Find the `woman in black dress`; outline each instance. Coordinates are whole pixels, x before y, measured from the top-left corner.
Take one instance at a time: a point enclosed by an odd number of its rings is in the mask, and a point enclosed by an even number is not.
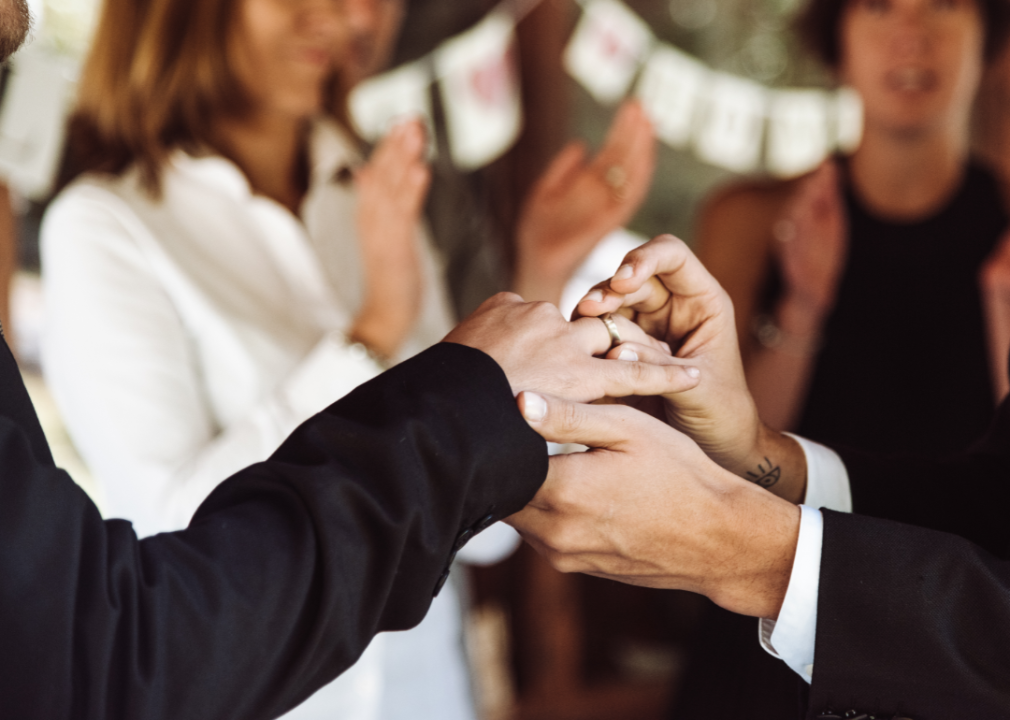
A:
[[[865,102],[863,143],[851,157],[831,160],[812,174],[789,182],[742,183],[718,193],[705,207],[699,225],[699,255],[733,298],[749,384],[765,422],[815,439],[886,452],[910,451],[940,453],[962,449],[984,430],[997,400],[1008,388],[1005,362],[995,365],[989,358],[1008,356],[1010,327],[987,330],[978,275],[1003,241],[1008,222],[1001,181],[969,155],[969,127],[973,100],[986,62],[996,56],[1008,31],[1008,7],[1004,0],[813,0],[799,23],[808,42],[842,82],[857,89]],[[803,682],[758,646],[754,620],[720,613],[709,618],[673,717],[745,720],[794,718],[802,701]]]

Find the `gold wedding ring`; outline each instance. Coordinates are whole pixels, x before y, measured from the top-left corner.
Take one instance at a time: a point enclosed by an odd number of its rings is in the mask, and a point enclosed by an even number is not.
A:
[[[626,187],[628,180],[627,173],[623,166],[614,164],[607,169],[603,178],[609,187],[615,199],[619,201],[624,201],[627,197]]]
[[[609,349],[612,349],[623,342],[616,324],[612,316],[612,313],[608,313],[598,318],[604,323],[611,340],[611,345]]]

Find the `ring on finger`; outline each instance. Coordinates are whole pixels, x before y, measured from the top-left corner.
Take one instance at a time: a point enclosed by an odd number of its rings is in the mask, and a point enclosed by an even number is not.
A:
[[[627,173],[624,167],[618,164],[608,167],[603,178],[617,201],[623,201],[627,196],[626,186],[628,181]]]
[[[609,349],[612,349],[623,342],[615,320],[613,318],[612,313],[608,313],[599,317],[605,326],[611,339],[611,345]]]

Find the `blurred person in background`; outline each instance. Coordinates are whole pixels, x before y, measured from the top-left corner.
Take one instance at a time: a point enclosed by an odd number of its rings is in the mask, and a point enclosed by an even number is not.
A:
[[[430,174],[424,160],[426,140],[420,122],[402,122],[365,161],[362,149],[342,120],[345,89],[385,64],[404,9],[398,0],[205,0],[107,0],[70,124],[65,188],[49,209],[41,235],[48,328],[44,343],[44,370],[72,437],[105,494],[109,515],[131,519],[140,537],[183,527],[222,477],[269,456],[298,424],[384,369],[439,341],[453,327],[439,262],[420,220]],[[618,115],[608,141],[595,159],[571,145],[550,167],[525,206],[518,239],[520,256],[514,288],[529,299],[558,300],[565,281],[600,238],[626,221],[642,201],[652,174],[652,129],[638,105],[627,105]],[[460,598],[451,578],[418,629],[377,638],[355,667],[290,714],[291,718],[473,718],[474,711],[462,644]],[[458,554],[461,561],[492,563],[516,547],[515,531],[500,524],[483,533]],[[620,195],[606,184],[606,167],[622,165],[628,185]]]
[[[717,193],[701,212],[698,232],[699,256],[732,297],[749,385],[763,419],[776,429],[791,430],[816,440],[880,452],[916,452],[937,455],[963,450],[985,432],[997,400],[1007,394],[1006,356],[1010,345],[1010,326],[997,319],[1006,312],[988,269],[1008,247],[1003,239],[1008,223],[1004,189],[993,172],[970,154],[969,133],[973,103],[984,67],[1001,52],[1010,24],[1007,0],[812,0],[798,19],[801,35],[840,82],[857,89],[866,107],[862,145],[850,157],[832,159],[806,177],[784,182],[743,182]],[[782,718],[797,708],[797,681],[755,646],[752,625],[716,610],[702,635],[675,717]],[[922,388],[929,387],[929,412],[922,412]]]

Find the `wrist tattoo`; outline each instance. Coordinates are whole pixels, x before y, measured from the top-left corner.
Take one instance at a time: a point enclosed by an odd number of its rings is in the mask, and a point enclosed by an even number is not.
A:
[[[758,464],[756,472],[746,471],[747,479],[763,488],[770,488],[776,484],[781,478],[782,471],[780,466],[775,464],[766,456],[763,463]]]

